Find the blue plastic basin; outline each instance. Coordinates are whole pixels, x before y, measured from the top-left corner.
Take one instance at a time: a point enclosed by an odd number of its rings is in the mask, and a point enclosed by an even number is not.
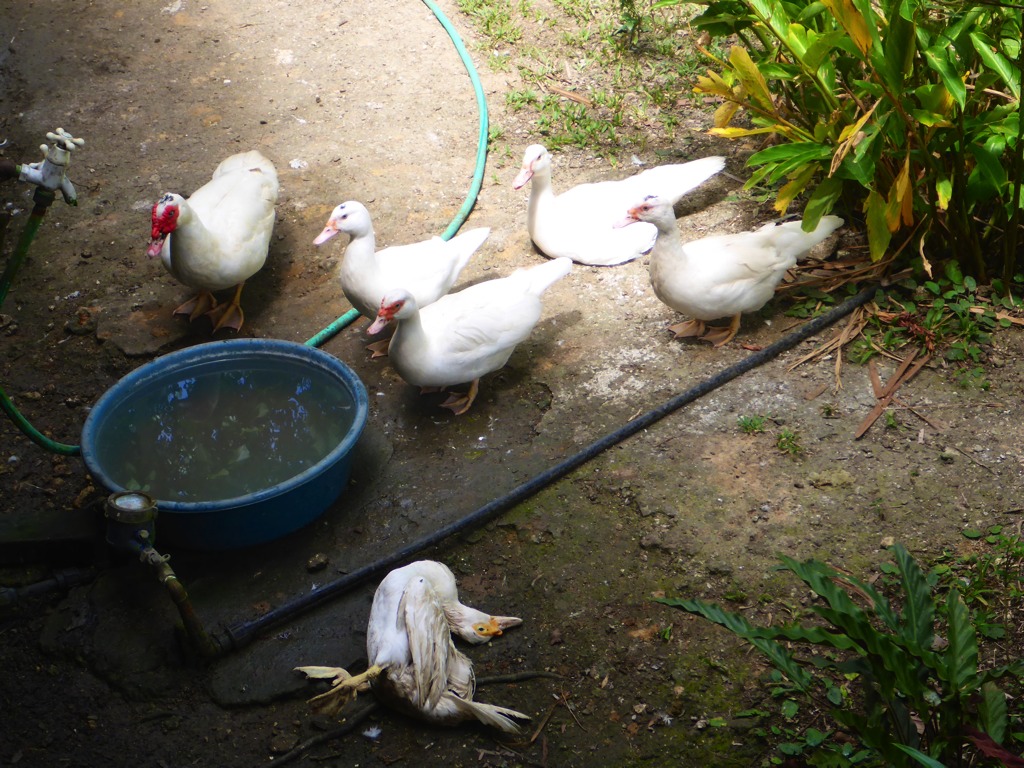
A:
[[[96,481],[111,491],[145,491],[157,498],[157,546],[164,544],[202,550],[235,549],[272,541],[315,520],[339,498],[348,483],[353,449],[367,421],[368,401],[364,385],[350,368],[331,355],[313,347],[280,340],[238,339],[198,345],[162,356],[126,375],[99,398],[84,424],[81,443],[83,460]],[[295,445],[312,446],[310,457],[275,456],[283,422]],[[138,469],[148,452],[171,457],[161,468]],[[219,495],[207,485],[189,489],[193,476],[228,483]],[[270,471],[252,462],[268,459],[273,462]],[[333,411],[320,410],[328,400]]]

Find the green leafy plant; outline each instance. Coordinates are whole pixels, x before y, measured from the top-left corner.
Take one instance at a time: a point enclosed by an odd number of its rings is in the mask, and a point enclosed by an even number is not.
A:
[[[804,449],[801,443],[800,438],[798,433],[788,428],[783,427],[776,437],[776,445],[779,450],[783,452],[794,456],[803,453]]]
[[[997,286],[981,287],[974,278],[964,274],[956,260],[949,260],[943,266],[942,274],[923,281],[909,278],[894,284],[878,303],[877,310],[869,318],[861,336],[850,344],[847,354],[852,362],[863,364],[881,351],[895,353],[907,345],[913,345],[930,354],[939,353],[961,371],[957,377],[963,387],[975,380],[982,389],[989,387],[983,378],[984,370],[978,364],[986,359],[985,348],[995,330],[1011,326],[1012,321],[1008,310],[1020,310],[1020,301],[1011,294],[997,295]]]
[[[1024,123],[1020,118],[1021,13],[1018,7],[913,0],[710,0],[705,11],[692,23],[715,37],[739,39],[724,58],[708,52],[717,67],[696,81],[696,91],[721,99],[711,133],[732,138],[771,137],[771,141],[748,159],[755,170],[746,186],[779,185],[774,206],[785,212],[798,197],[807,196],[802,217],[809,229],[842,201],[848,211],[863,211],[871,258],[877,262],[890,252],[890,245],[945,258],[961,253],[976,278],[986,277],[985,254],[1002,254],[1002,278],[1008,283],[1016,267]],[[682,0],[660,0],[655,9],[678,5]],[[741,114],[750,120],[745,126],[737,123]]]
[[[892,547],[900,593],[897,605],[868,583],[813,559],[802,562],[783,556],[781,568],[797,575],[818,598],[811,608],[818,621],[763,627],[754,626],[742,615],[701,600],[657,599],[661,603],[695,614],[723,626],[762,652],[792,689],[831,714],[837,725],[858,740],[857,750],[835,739],[824,738],[813,750],[822,753],[807,760],[812,765],[954,768],[978,764],[983,757],[1020,761],[1003,744],[1011,734],[1007,697],[997,683],[1007,679],[1018,684],[1024,673],[1024,662],[1017,658],[999,667],[982,663],[975,618],[954,584],[941,595],[932,593],[939,577],[926,575],[901,545]],[[804,742],[800,751],[811,749]]]
[[[751,434],[757,434],[765,431],[766,417],[758,414],[753,416],[740,416],[738,419],[738,426],[744,433]]]

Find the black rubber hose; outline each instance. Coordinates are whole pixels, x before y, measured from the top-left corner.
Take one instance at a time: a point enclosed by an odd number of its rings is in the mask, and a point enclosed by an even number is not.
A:
[[[747,372],[769,361],[846,316],[875,296],[877,287],[871,286],[819,317],[813,319],[788,335],[631,421],[582,450],[466,516],[372,563],[274,609],[256,619],[226,627],[223,637],[213,637],[222,653],[247,645],[260,632],[321,604],[386,571],[454,535],[484,524],[564,476],[607,449],[619,443],[675,411]]]
[[[17,180],[20,175],[20,167],[11,160],[6,158],[0,158],[0,180]]]

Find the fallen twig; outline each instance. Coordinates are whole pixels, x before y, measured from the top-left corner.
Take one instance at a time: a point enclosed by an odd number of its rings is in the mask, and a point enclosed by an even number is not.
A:
[[[556,94],[588,107],[593,107],[594,105],[592,101],[573,92],[547,82],[545,83],[545,87]]]
[[[873,359],[869,361],[869,369],[872,379],[872,384],[878,401],[859,426],[853,439],[860,439],[890,404],[900,386],[907,382],[917,374],[932,357],[928,354],[914,362],[918,351],[913,351],[907,355],[895,372],[884,386],[880,382]]]

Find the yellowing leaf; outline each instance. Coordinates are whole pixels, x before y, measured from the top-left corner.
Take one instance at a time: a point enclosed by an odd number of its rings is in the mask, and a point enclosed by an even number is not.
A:
[[[874,105],[860,118],[855,122],[844,127],[839,136],[839,143],[833,156],[829,173],[830,177],[835,173],[848,153],[863,139],[862,129],[880,102],[876,101]]]
[[[785,213],[791,203],[798,195],[802,193],[812,179],[817,169],[816,164],[807,164],[796,173],[778,192],[774,206],[775,210],[781,214]]]
[[[746,49],[740,46],[733,46],[730,51],[729,60],[751,101],[763,110],[775,115],[775,107],[774,102],[763,75],[754,63]]]
[[[727,83],[716,73],[709,71],[707,76],[699,76],[694,87],[694,91],[716,95],[728,98],[733,95],[733,88]]]
[[[854,5],[852,0],[823,0],[824,4],[833,12],[839,22],[847,32],[862,54],[867,54],[872,46],[872,38],[868,24],[864,17]]]
[[[713,121],[714,128],[723,128],[727,127],[739,109],[739,105],[731,101],[726,101],[717,108],[714,114]]]
[[[868,120],[872,115],[874,111],[880,102],[876,101],[869,110],[855,122],[844,127],[839,137],[840,142],[845,141],[861,131]]]
[[[717,128],[709,129],[708,134],[728,138],[738,138],[776,132],[773,127],[765,127],[753,129],[749,129],[736,127],[725,127]]]
[[[949,178],[941,178],[936,183],[936,201],[938,209],[942,211],[947,211],[952,194],[953,189],[952,182]]]
[[[908,154],[890,192],[890,205],[895,211],[894,216],[896,221],[890,221],[890,229],[894,232],[902,225],[911,225],[913,221],[913,192],[910,180],[910,159]]]

